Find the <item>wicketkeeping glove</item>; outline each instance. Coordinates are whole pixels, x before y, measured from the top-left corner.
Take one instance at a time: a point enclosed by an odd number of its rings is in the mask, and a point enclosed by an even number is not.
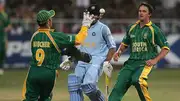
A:
[[[70,69],[72,65],[72,61],[68,59],[71,57],[69,57],[63,61],[60,65],[60,68],[63,70],[69,70]]]
[[[89,63],[91,61],[92,57],[90,54],[83,52],[82,52],[75,47],[68,47],[70,48],[65,48],[62,52],[63,55],[67,55],[70,56],[69,60],[71,60],[73,62],[81,61]]]
[[[84,11],[83,16],[82,26],[85,26],[90,27],[91,23],[95,20],[93,17],[95,15],[89,15],[89,12],[85,12]]]
[[[110,65],[109,61],[105,61],[103,65],[103,70],[106,75],[110,78],[112,74],[113,68],[111,64]]]

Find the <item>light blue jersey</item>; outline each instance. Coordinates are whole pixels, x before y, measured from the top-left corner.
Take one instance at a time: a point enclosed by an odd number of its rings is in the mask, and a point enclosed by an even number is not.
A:
[[[103,94],[99,89],[97,86],[97,83],[102,73],[102,70],[103,64],[106,59],[109,49],[114,48],[116,48],[116,46],[110,31],[108,27],[104,24],[99,21],[97,21],[93,26],[92,25],[88,31],[88,35],[83,43],[80,48],[80,51],[85,52],[93,56],[90,63],[87,63],[82,61],[78,61],[78,63],[76,66],[74,74],[68,76],[68,90],[70,93],[70,101],[84,101],[82,90],[91,100],[92,101],[105,101],[104,95]]]
[[[88,35],[83,44],[81,45],[80,50],[83,52],[85,52],[92,55],[93,56],[97,56],[106,57],[107,54],[109,49],[112,48],[116,48],[116,46],[113,38],[111,34],[111,32],[107,26],[99,21],[97,22],[93,26],[92,25],[88,31]]]
[[[80,50],[80,51],[85,52],[91,55],[92,55],[92,59],[90,63],[86,63],[81,61],[78,61],[78,63],[75,69],[75,73],[82,81],[83,79],[83,84],[94,83],[95,83],[99,80],[98,79],[102,72],[102,66],[104,62],[106,59],[109,49],[114,48],[116,48],[116,46],[113,38],[111,34],[111,32],[107,26],[99,21],[97,21],[93,26],[92,25],[88,31],[88,35],[85,40],[83,44],[81,45]]]

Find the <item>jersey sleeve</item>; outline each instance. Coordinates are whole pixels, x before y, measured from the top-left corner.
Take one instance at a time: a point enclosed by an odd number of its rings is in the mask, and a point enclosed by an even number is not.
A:
[[[154,35],[155,34],[154,38],[155,36],[154,40],[155,38],[155,44],[156,44],[161,48],[165,48],[169,50],[169,44],[165,36],[162,31],[161,31],[158,27],[155,31]]]
[[[56,43],[59,47],[60,48],[65,48],[70,47],[75,45],[75,35],[68,35],[61,32],[52,32],[52,35]]]
[[[102,30],[102,34],[104,39],[105,40],[107,45],[109,49],[112,48],[116,48],[116,45],[111,33],[110,29],[106,26],[104,26]]]
[[[125,37],[124,35],[121,45],[122,44],[126,46],[128,46],[130,43],[130,39],[129,32],[130,26],[129,26],[126,31]]]

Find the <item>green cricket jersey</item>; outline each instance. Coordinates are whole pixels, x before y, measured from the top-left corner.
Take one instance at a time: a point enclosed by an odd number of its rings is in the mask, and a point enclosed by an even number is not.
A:
[[[47,68],[54,69],[58,68],[60,63],[61,49],[64,48],[74,46],[75,42],[75,36],[69,36],[63,33],[59,32],[53,32],[49,30],[51,29],[39,29],[38,31],[34,33],[31,40],[31,44],[32,58],[30,63],[31,67],[37,67],[41,68],[43,67]]]
[[[137,22],[129,27],[127,31],[126,35],[123,39],[122,44],[129,46],[130,46],[130,58],[128,59],[133,59],[146,60],[151,59],[156,57],[158,53],[157,48],[157,46],[160,46],[160,48],[165,48],[169,50],[169,46],[166,38],[158,26],[157,26],[150,21],[150,22],[141,28],[140,27],[140,21],[137,21]]]
[[[0,13],[0,38],[1,48],[3,43],[4,44],[5,44],[6,38],[6,33],[4,31],[6,27],[10,24],[10,20],[7,14],[3,11],[1,12]],[[5,47],[5,46],[4,45],[4,47]]]

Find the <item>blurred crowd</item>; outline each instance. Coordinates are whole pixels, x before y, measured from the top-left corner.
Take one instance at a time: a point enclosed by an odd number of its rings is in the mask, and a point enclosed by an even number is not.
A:
[[[21,33],[24,31],[34,31],[36,26],[35,21],[35,14],[41,9],[54,9],[56,12],[56,16],[55,16],[58,20],[59,18],[64,19],[74,19],[74,20],[83,18],[82,17],[82,13],[88,5],[95,3],[99,4],[101,7],[105,8],[106,12],[104,16],[105,19],[136,19],[137,17],[137,8],[139,3],[143,1],[149,2],[155,8],[152,19],[162,19],[173,18],[175,19],[180,18],[180,0],[35,0],[37,1],[31,0],[7,0],[6,3],[6,10],[13,22],[14,26],[12,32],[17,33]],[[78,29],[80,25],[80,24],[76,23],[66,22],[65,23],[61,22],[57,22],[55,28],[59,31],[63,31],[67,33],[71,33],[71,32],[75,33]],[[125,32],[126,26],[130,23],[113,23],[117,21],[114,21],[106,20],[113,33],[121,33]],[[172,32],[168,30],[167,31],[166,26],[168,29],[171,24],[168,24],[164,26],[163,25],[160,27],[164,27],[164,31],[167,33]],[[162,22],[157,24],[161,25],[162,23],[166,23],[166,21],[160,21]],[[176,22],[178,26],[179,23]],[[179,29],[179,27],[174,30]]]

